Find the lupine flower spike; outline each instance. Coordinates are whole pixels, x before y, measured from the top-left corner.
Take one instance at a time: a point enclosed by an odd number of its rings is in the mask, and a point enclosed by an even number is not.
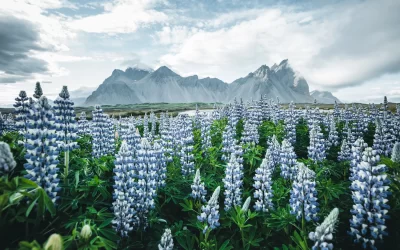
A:
[[[172,250],[174,246],[173,242],[172,233],[171,235],[171,230],[167,228],[162,236],[160,243],[158,246],[158,249],[161,250]]]
[[[203,230],[203,234],[205,234],[209,228],[211,230],[216,228],[220,225],[219,220],[219,205],[218,200],[220,192],[220,186],[218,186],[213,193],[210,199],[207,204],[202,206],[201,211],[202,209],[202,213],[198,216],[198,220],[201,222],[205,222],[207,224],[204,228]]]
[[[334,208],[321,224],[317,226],[315,232],[310,232],[309,235],[309,239],[315,242],[314,247],[313,245],[312,250],[319,250],[317,249],[326,250],[332,250],[333,248],[333,244],[327,242],[332,240],[333,238],[333,233],[335,229],[335,226],[338,220],[339,209],[335,208]]]

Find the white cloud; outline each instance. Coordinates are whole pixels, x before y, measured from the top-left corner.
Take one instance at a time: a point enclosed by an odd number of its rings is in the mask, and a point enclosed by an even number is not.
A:
[[[156,42],[157,42],[164,45],[175,44],[179,44],[200,30],[194,27],[190,28],[185,26],[173,26],[172,28],[168,26],[164,26],[161,31],[157,32],[156,33],[155,38]]]
[[[214,75],[229,82],[243,76],[264,64],[271,65],[284,59],[288,58],[292,65],[305,76],[310,84],[323,89],[333,89],[360,84],[369,79],[376,78],[383,74],[393,72],[400,69],[400,32],[398,25],[400,18],[397,11],[400,7],[400,1],[370,1],[356,2],[352,1],[339,3],[308,11],[299,10],[292,7],[281,7],[230,13],[208,22],[208,28],[224,26],[224,22],[236,24],[234,26],[208,30],[205,26],[199,32],[192,34],[177,41],[168,37],[164,41],[173,42],[170,52],[161,57],[160,62],[178,69],[180,73],[185,74],[196,69],[200,75]],[[174,33],[174,27],[169,27],[164,34]]]
[[[128,33],[136,31],[141,25],[163,22],[167,20],[168,16],[162,12],[161,12],[151,8],[160,1],[152,0],[118,0],[104,5],[104,11],[106,12],[96,15],[90,16],[75,20],[70,23],[70,27],[77,30],[81,30],[86,32],[115,34],[120,33]]]

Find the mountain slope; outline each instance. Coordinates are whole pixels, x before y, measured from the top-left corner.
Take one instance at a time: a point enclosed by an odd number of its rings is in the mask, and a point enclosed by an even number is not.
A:
[[[337,103],[341,103],[341,101],[330,92],[328,91],[323,91],[315,90],[310,93],[313,98],[317,100],[318,103],[330,104],[334,104],[336,100]]]
[[[292,68],[287,60],[283,60],[279,65],[274,64],[271,68],[265,65],[253,72],[249,73],[246,77],[240,78],[229,84],[222,81],[216,78],[205,78],[201,79],[196,75],[185,77],[181,76],[165,66],[163,66],[154,71],[135,68],[129,68],[124,71],[116,69],[87,99],[85,105],[104,104],[128,104],[150,102],[166,102],[170,103],[191,102],[223,102],[227,103],[232,101],[236,98],[241,98],[246,101],[251,99],[258,100],[262,96],[274,99],[278,97],[282,103],[287,103],[293,101],[299,103],[311,103],[314,99],[309,92],[309,87],[307,81],[297,72]]]

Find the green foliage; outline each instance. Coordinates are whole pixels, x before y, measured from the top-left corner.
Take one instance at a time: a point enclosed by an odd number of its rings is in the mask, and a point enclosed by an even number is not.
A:
[[[226,163],[221,160],[222,134],[227,123],[226,118],[212,122],[211,130],[212,147],[206,152],[201,148],[200,129],[194,129],[194,149],[195,167],[201,169],[201,178],[205,184],[208,200],[216,186],[221,186],[220,205],[220,227],[202,234],[203,226],[197,218],[201,211],[202,202],[194,201],[190,196],[193,176],[182,177],[179,157],[174,156],[172,162],[168,163],[166,185],[157,190],[156,205],[149,217],[149,228],[145,231],[132,231],[128,238],[121,239],[112,227],[113,214],[112,205],[114,156],[110,155],[94,159],[91,154],[91,136],[84,136],[78,139],[79,148],[69,153],[69,171],[59,177],[67,179],[59,193],[60,197],[56,204],[52,203],[42,188],[22,177],[25,173],[23,166],[25,162],[23,146],[17,142],[22,138],[16,133],[6,133],[0,139],[9,143],[18,166],[9,177],[0,179],[0,234],[6,241],[0,241],[0,249],[14,248],[27,249],[43,249],[42,245],[53,232],[63,236],[65,249],[156,249],[162,235],[166,227],[171,228],[175,249],[207,249],[220,250],[243,249],[269,249],[298,250],[310,249],[311,243],[308,239],[308,232],[314,230],[316,225],[312,222],[298,221],[290,212],[289,200],[292,182],[281,177],[279,164],[272,176],[273,203],[275,208],[268,212],[253,212],[254,198],[247,212],[243,212],[239,206],[227,211],[223,209],[224,174]],[[296,127],[296,141],[294,148],[299,160],[315,171],[321,219],[335,207],[340,208],[340,222],[334,238],[335,249],[347,249],[352,246],[352,239],[347,236],[348,224],[352,204],[349,178],[349,162],[337,163],[337,154],[341,147],[333,147],[328,152],[328,159],[317,164],[307,160],[307,147],[309,143],[309,132],[305,120],[300,120]],[[280,143],[284,139],[284,122],[276,124],[270,121],[263,121],[259,128],[260,141],[258,145],[248,145],[244,146],[243,164],[244,174],[243,178],[244,188],[242,197],[253,197],[254,172],[264,158],[268,139],[275,135]],[[386,248],[395,249],[399,248],[396,238],[400,235],[395,229],[400,220],[400,165],[394,163],[388,158],[382,157],[381,162],[389,167],[388,175],[390,180],[390,219],[387,224],[390,233],[385,244]],[[375,126],[370,123],[364,138],[371,146]],[[243,129],[242,119],[237,125],[236,139],[240,140]],[[88,239],[80,234],[85,225],[90,227],[91,234]],[[60,154],[60,173],[64,172],[64,154]],[[339,122],[338,127],[339,135],[344,124]],[[144,131],[141,125],[138,130]],[[322,132],[327,133],[326,127]]]

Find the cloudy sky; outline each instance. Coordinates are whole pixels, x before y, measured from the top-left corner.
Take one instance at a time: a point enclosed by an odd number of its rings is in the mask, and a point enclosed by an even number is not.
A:
[[[21,89],[31,95],[36,81],[41,81],[44,93],[51,98],[55,97],[64,84],[73,90],[83,87],[95,88],[116,68],[122,69],[136,65],[155,68],[164,64],[182,76],[197,74],[201,77],[217,77],[228,83],[253,71],[263,64],[272,65],[288,58],[291,65],[305,77],[312,89],[331,90],[341,101],[381,102],[383,95],[388,96],[389,101],[400,102],[400,0],[364,1],[331,1],[317,0],[313,1],[174,0],[2,0],[0,7],[0,105],[10,104]]]

